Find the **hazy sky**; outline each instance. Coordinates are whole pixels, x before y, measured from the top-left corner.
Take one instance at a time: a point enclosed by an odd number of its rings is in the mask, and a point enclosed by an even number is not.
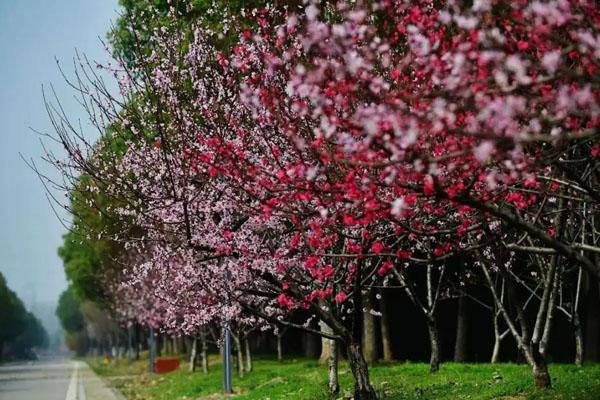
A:
[[[0,270],[6,277],[9,285],[28,304],[55,302],[66,283],[61,261],[56,253],[65,230],[50,208],[39,180],[20,158],[19,152],[28,158],[38,158],[42,153],[39,137],[30,131],[29,127],[44,131],[52,131],[44,108],[41,87],[53,83],[69,114],[76,120],[84,115],[73,100],[73,92],[66,87],[54,61],[56,57],[69,72],[76,48],[95,61],[108,59],[100,42],[117,16],[117,0],[0,0]]]

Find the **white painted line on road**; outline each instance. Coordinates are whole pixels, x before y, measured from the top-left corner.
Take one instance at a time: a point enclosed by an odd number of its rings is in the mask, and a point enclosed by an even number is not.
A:
[[[77,400],[86,400],[86,396],[84,384],[84,381],[78,377],[78,395]]]
[[[73,371],[70,382],[67,392],[65,400],[79,400],[78,391],[79,387],[78,382],[78,374],[79,364],[75,361]]]

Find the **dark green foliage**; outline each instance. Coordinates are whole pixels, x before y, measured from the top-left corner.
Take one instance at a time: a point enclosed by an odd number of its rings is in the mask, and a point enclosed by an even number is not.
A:
[[[71,230],[63,238],[63,245],[59,248],[58,252],[63,261],[64,269],[74,295],[81,300],[89,300],[102,305],[106,302],[105,282],[109,279],[115,268],[115,260],[120,254],[122,249],[113,241],[107,238],[119,232],[120,227],[119,220],[107,210],[116,208],[116,201],[102,195],[103,189],[98,186],[97,182],[88,176],[80,176],[77,184],[71,191],[71,211],[73,215],[73,224]]]
[[[116,57],[131,65],[140,54],[147,54],[152,50],[149,41],[153,30],[161,27],[168,26],[180,32],[187,32],[192,24],[202,18],[206,28],[214,32],[221,33],[219,46],[224,48],[237,40],[237,34],[241,28],[254,25],[250,18],[236,18],[237,23],[245,25],[236,27],[225,27],[231,16],[241,17],[243,11],[249,11],[262,8],[271,3],[280,8],[301,4],[299,1],[281,1],[271,2],[264,0],[219,0],[215,1],[209,0],[174,1],[172,2],[179,16],[176,25],[168,19],[169,6],[166,0],[119,0],[123,12],[115,24],[114,29],[109,32],[108,37]]]
[[[32,357],[31,350],[33,347],[42,348],[46,348],[49,343],[48,335],[41,323],[33,314],[27,313],[25,317],[25,330],[11,343],[12,350],[17,358],[28,359]]]
[[[70,287],[61,294],[56,312],[56,314],[60,321],[63,328],[69,333],[81,332],[84,327],[84,321],[83,316],[80,310],[80,303],[76,296],[72,287]]]
[[[7,283],[3,275],[0,272],[0,341],[7,342],[11,341],[24,331],[26,324],[26,319],[27,313],[23,304],[14,292],[8,288]]]
[[[14,292],[8,288],[7,283],[3,275],[0,272],[0,362],[5,348],[9,350],[11,357],[16,358],[28,358],[31,353],[31,349],[35,347],[46,347],[48,343],[48,335],[38,319],[34,315],[27,311],[22,302]]]

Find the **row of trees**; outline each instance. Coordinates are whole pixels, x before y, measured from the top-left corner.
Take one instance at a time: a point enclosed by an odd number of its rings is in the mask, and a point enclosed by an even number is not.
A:
[[[26,309],[22,302],[14,292],[8,288],[6,280],[0,272],[0,362],[6,358],[13,359],[30,359],[35,357],[34,348],[44,348],[48,346],[49,338],[44,328],[38,319]]]
[[[177,1],[146,12],[155,23],[146,31],[133,19],[126,33],[127,52],[117,46],[116,65],[105,66],[118,80],[121,96],[112,95],[92,67],[81,59],[75,81],[71,82],[102,138],[93,142],[58,108],[48,107],[57,135],[69,155],[66,160],[46,156],[63,174],[64,182],[51,182],[69,191],[75,231],[88,240],[111,243],[110,264],[98,277],[109,304],[121,318],[174,332],[193,333],[213,324],[240,332],[286,326],[313,332],[343,348],[354,376],[354,399],[377,398],[369,379],[364,332],[378,312],[373,305],[376,292],[395,288],[404,292],[427,322],[433,373],[440,367],[438,312],[442,299],[471,297],[491,309],[496,346],[509,334],[532,371],[536,387],[549,387],[548,350],[557,312],[567,317],[572,324],[578,364],[583,354],[581,304],[598,284],[598,194],[600,14],[593,1],[543,2],[476,1],[471,4],[423,1],[339,2],[268,4],[263,8],[223,14],[218,27],[193,13],[195,5]],[[335,377],[337,351],[331,351],[331,377]]]

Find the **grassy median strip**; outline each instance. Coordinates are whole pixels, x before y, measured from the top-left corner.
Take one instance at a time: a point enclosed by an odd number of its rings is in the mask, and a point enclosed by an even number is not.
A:
[[[444,363],[439,373],[429,374],[427,364],[417,363],[374,364],[370,369],[373,384],[382,399],[448,400],[452,399],[553,400],[557,399],[586,400],[600,399],[600,365],[590,365],[579,368],[573,365],[557,364],[551,365],[550,370],[553,377],[553,388],[542,391],[533,391],[531,374],[527,366],[514,364],[464,364]],[[147,360],[136,361],[130,365],[122,360],[108,364],[99,359],[86,359],[97,373],[109,380],[130,400],[218,400],[226,397],[221,395],[222,381],[221,365],[215,356],[211,363],[209,375],[205,375],[200,371],[193,373],[188,371],[186,363],[177,371],[161,375],[151,375],[146,372]],[[338,395],[331,397],[326,393],[327,371],[313,360],[303,359],[291,359],[281,363],[268,359],[257,359],[254,364],[254,370],[241,378],[234,375],[234,398],[242,400],[274,399],[306,400],[351,398],[351,374],[344,362],[340,366],[340,382],[342,389]]]

